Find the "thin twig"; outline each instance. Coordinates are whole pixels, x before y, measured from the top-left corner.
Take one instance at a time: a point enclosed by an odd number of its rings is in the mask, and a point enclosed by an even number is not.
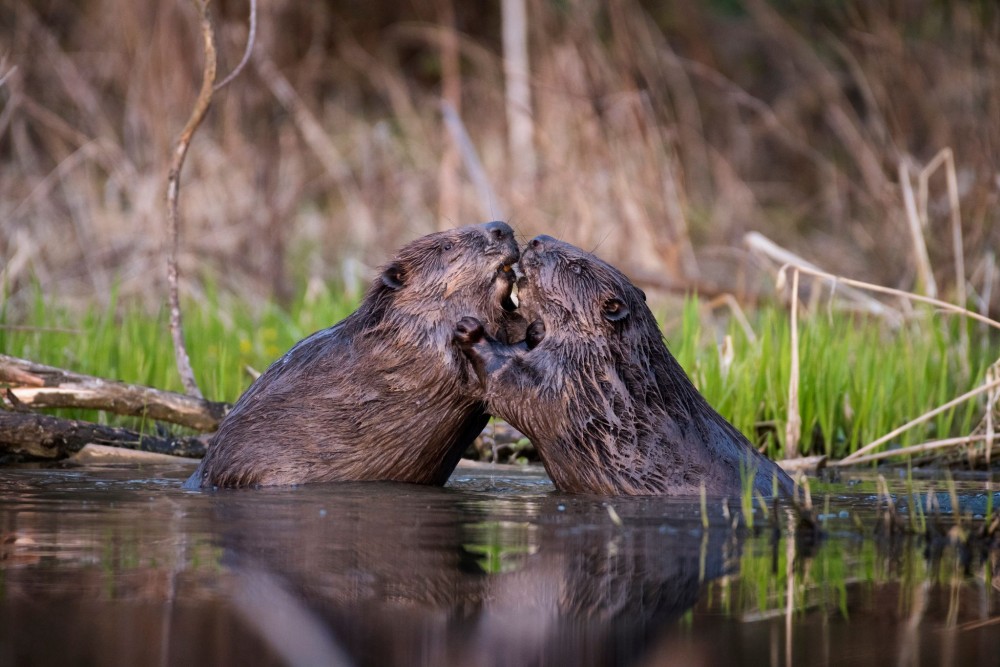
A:
[[[791,304],[791,355],[788,400],[788,417],[785,430],[786,440],[786,458],[794,458],[798,456],[798,446],[801,435],[801,417],[799,411],[799,365],[798,342],[798,317],[799,271],[794,269],[792,277]]]
[[[272,60],[259,51],[253,60],[256,71],[280,104],[290,113],[306,144],[338,187],[346,205],[348,218],[352,221],[352,229],[362,246],[368,242],[374,226],[370,209],[359,194],[359,186],[346,161],[318,119],[302,100],[289,81],[278,69]]]
[[[927,421],[933,417],[964,402],[969,399],[1000,386],[1000,379],[980,386],[912,420],[854,452],[833,465],[844,465],[854,462],[865,453],[874,449],[913,427]]]
[[[995,388],[987,393],[987,402],[984,421],[985,439],[985,455],[986,465],[989,466],[991,457],[992,448],[995,437],[994,414],[1000,394],[1000,389]],[[1000,379],[1000,360],[990,366],[986,373],[986,383],[996,384]]]
[[[454,140],[459,147],[466,170],[475,188],[485,215],[495,219],[505,219],[503,209],[491,185],[481,161],[460,117],[452,106],[445,100],[441,100],[440,106],[446,127]]]
[[[835,285],[845,285],[874,292],[888,294],[935,306],[946,312],[960,314],[988,325],[994,328],[1000,329],[1000,322],[980,314],[944,301],[929,297],[919,295],[914,293],[838,276],[804,266],[797,263],[791,262],[779,268],[779,274],[785,271],[789,268],[793,268],[804,273],[828,280]]]
[[[734,296],[729,293],[725,293],[713,298],[702,306],[705,309],[710,311],[720,306],[726,306],[730,311],[734,318],[742,329],[749,343],[756,343],[757,337],[745,313]]]
[[[250,0],[249,32],[244,53],[240,62],[222,81],[214,86],[213,92],[217,92],[226,86],[239,75],[249,61],[255,41],[257,25],[257,4],[256,0]]]
[[[908,168],[906,162],[901,160],[899,166],[899,177],[910,235],[922,291],[928,296],[934,298],[937,293],[937,288],[930,263],[925,240],[923,234]]]
[[[1,76],[0,77],[0,87],[6,82],[9,77],[17,71],[18,67],[17,65],[14,65]]]
[[[197,385],[184,342],[182,319],[179,301],[178,272],[177,257],[179,246],[179,229],[178,202],[181,170],[192,138],[207,112],[211,101],[216,73],[216,51],[214,33],[208,13],[208,0],[194,0],[199,12],[203,39],[205,60],[202,86],[191,115],[177,142],[168,177],[167,198],[167,215],[170,238],[170,252],[168,258],[168,275],[170,318],[170,326],[178,370],[187,393],[198,398],[203,397]]]
[[[927,442],[915,445],[888,450],[855,458],[850,460],[846,459],[827,463],[832,466],[852,466],[892,457],[920,453],[937,449],[975,443],[986,440],[986,435],[970,435]]]
[[[39,180],[25,198],[21,200],[11,214],[11,218],[18,218],[35,203],[44,199],[48,199],[53,189],[57,187],[64,177],[86,161],[91,159],[101,151],[96,141],[88,141],[59,162],[46,176]]]
[[[945,147],[918,174],[918,202],[922,225],[925,229],[929,227],[928,199],[929,195],[929,178],[942,164],[944,165],[947,185],[955,272],[956,302],[963,306],[968,305],[966,283],[964,249],[959,197],[954,158],[951,148]],[[965,377],[970,375],[968,352],[970,345],[968,328],[962,327],[959,332],[960,340],[958,355]]]
[[[921,223],[924,228],[929,226],[928,200],[929,196],[929,178],[941,165],[945,166],[949,202],[953,249],[955,258],[956,288],[959,304],[966,304],[965,267],[958,188],[953,153],[950,147],[945,147],[918,173],[918,207]]]
[[[22,325],[0,324],[0,330],[39,333],[59,333],[76,335],[80,335],[85,332],[81,329],[74,329],[59,327],[50,327],[26,325]]]
[[[785,266],[795,266],[805,273],[812,275],[826,276],[830,275],[813,263],[782,247],[758,232],[749,232],[744,237],[744,242],[752,252],[759,253]],[[889,320],[890,324],[896,326],[902,322],[902,314],[877,300],[859,291],[849,288],[840,289],[839,293],[861,305],[866,311]],[[835,288],[837,282],[844,285],[845,281],[835,281]]]

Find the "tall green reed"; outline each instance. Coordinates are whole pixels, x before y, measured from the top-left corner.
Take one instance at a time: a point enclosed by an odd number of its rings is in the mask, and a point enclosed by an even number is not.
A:
[[[804,317],[800,323],[800,406],[803,439],[801,453],[841,457],[912,418],[955,397],[983,378],[989,360],[997,357],[995,340],[984,349],[976,340],[960,359],[958,342],[961,323],[953,319],[926,319],[892,331],[876,320],[835,313]],[[697,298],[684,301],[680,323],[666,330],[667,345],[711,404],[772,457],[783,457],[789,374],[790,334],[787,312],[774,307],[761,307],[751,318],[757,340],[753,341],[733,322],[717,324],[705,318]],[[39,290],[27,315],[13,322],[0,304],[0,352],[90,374],[180,391],[164,308],[152,313],[135,305],[119,305],[114,292],[106,308],[93,307],[80,314],[53,307]],[[228,298],[209,285],[204,300],[185,302],[185,329],[192,365],[207,397],[233,402],[253,379],[247,369],[261,371],[302,337],[339,321],[356,307],[357,299],[329,286],[296,299],[286,310],[273,304],[247,304]],[[912,444],[924,439],[969,433],[978,415],[978,405],[971,401],[900,437],[899,445]],[[719,351],[725,335],[732,340],[731,362]],[[58,414],[95,419],[93,412],[65,411]]]
[[[877,320],[846,314],[804,316],[800,322],[800,411],[803,439],[801,453],[842,457],[873,439],[964,392],[982,379],[991,360],[997,357],[995,340],[987,346],[986,354],[977,342],[960,358],[959,327],[967,325],[953,318],[924,318],[893,331]],[[786,312],[775,308],[762,307],[751,317],[757,341],[750,341],[735,321],[710,330],[694,298],[686,301],[679,329],[666,332],[670,348],[710,403],[771,456],[782,457],[790,372],[790,325]],[[973,401],[949,411],[900,437],[899,445],[915,444],[926,439],[969,434],[981,408]],[[732,361],[725,364],[718,349],[723,336],[731,337],[733,349]]]

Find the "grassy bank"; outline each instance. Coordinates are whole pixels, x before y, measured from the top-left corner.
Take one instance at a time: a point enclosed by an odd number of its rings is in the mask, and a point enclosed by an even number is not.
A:
[[[911,419],[958,396],[982,380],[988,364],[998,357],[997,344],[977,336],[977,330],[960,318],[927,317],[892,331],[879,321],[846,315],[821,313],[800,321],[800,410],[802,422],[801,453],[841,457]],[[790,324],[786,311],[764,306],[750,317],[751,330],[709,318],[696,299],[688,299],[681,310],[661,313],[668,345],[700,389],[719,411],[775,458],[783,458],[790,369]],[[81,317],[52,306],[39,294],[27,316],[12,322],[0,308],[0,352],[90,374],[180,391],[181,387],[174,365],[165,310],[152,317],[135,307],[92,308]],[[186,304],[185,323],[193,366],[206,397],[233,402],[252,381],[248,368],[261,371],[299,339],[344,318],[356,305],[356,299],[322,288],[292,303],[288,309],[248,304],[220,298],[210,291],[204,301]],[[982,402],[969,401],[902,435],[898,444],[969,434],[981,417]],[[61,411],[62,415],[129,423],[127,419],[78,411]],[[963,353],[959,335],[961,326],[969,326],[973,344]]]

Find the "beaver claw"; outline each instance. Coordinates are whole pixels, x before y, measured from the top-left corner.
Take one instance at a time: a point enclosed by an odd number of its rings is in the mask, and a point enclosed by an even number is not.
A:
[[[485,331],[481,322],[477,318],[466,316],[461,319],[456,323],[453,335],[454,340],[460,345],[464,347],[470,347],[481,340],[485,337]]]

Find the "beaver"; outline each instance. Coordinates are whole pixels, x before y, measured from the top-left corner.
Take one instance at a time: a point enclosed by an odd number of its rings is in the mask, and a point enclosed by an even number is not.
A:
[[[791,492],[793,485],[787,474],[753,447],[747,438],[710,406],[666,347],[659,326],[645,302],[645,295],[621,272],[590,253],[545,235],[534,238],[523,250],[519,264],[522,275],[517,282],[518,311],[531,323],[526,341],[515,346],[493,338],[474,316],[457,321],[454,337],[470,359],[484,386],[487,409],[527,435],[533,442],[553,483],[560,491],[609,495],[698,495],[702,486],[710,495],[739,495],[744,479],[753,481],[753,491],[766,496]]]
[[[510,225],[498,221],[426,235],[409,243],[382,269],[356,311],[337,324],[301,340],[265,371],[242,395],[210,441],[208,452],[185,486],[189,488],[285,485],[336,480],[386,480],[443,485],[467,448],[484,427],[489,418],[477,393],[477,382],[460,350],[452,342],[453,323],[465,314],[482,318],[491,334],[505,339],[504,323],[514,308],[511,297],[519,248]]]

